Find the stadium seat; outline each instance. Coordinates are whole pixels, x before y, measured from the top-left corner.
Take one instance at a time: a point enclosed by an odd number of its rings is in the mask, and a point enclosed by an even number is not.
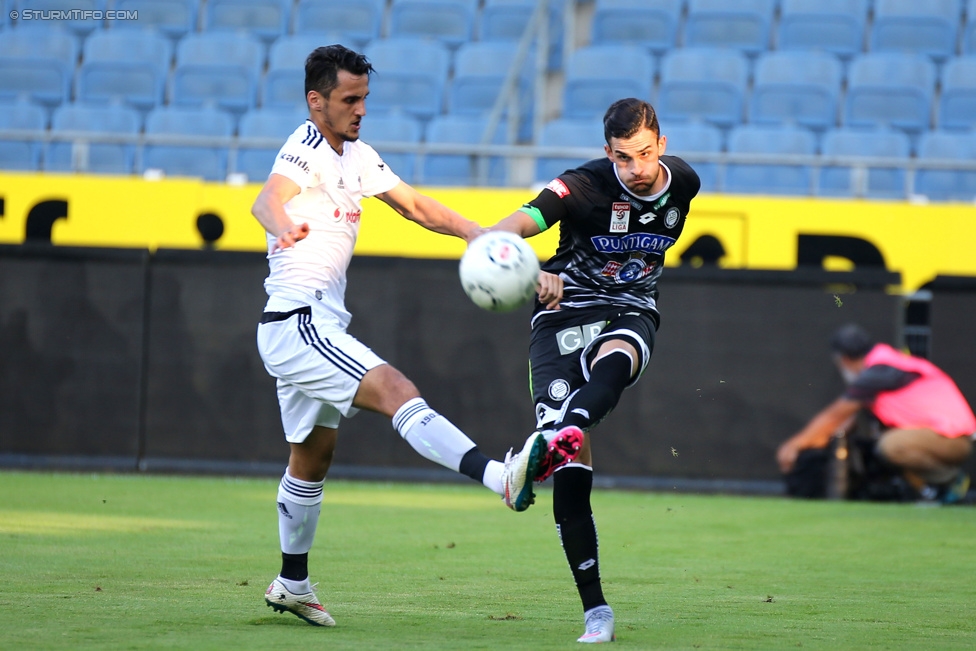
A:
[[[770,31],[777,0],[688,0],[688,11],[684,28],[684,46],[689,47],[712,47],[736,49],[750,55],[755,55],[769,48],[770,42]]]
[[[939,101],[938,124],[940,129],[959,129],[968,130],[976,128],[976,54],[949,59],[942,70],[942,88]]]
[[[609,105],[618,99],[632,97],[650,101],[655,71],[654,59],[647,49],[636,45],[594,45],[578,49],[573,53],[566,64],[562,116],[567,118],[582,119],[602,117]]]
[[[30,10],[46,12],[57,11],[69,12],[74,10],[85,11],[103,11],[107,8],[105,0],[17,0],[17,8],[22,11]],[[83,38],[94,30],[101,27],[101,21],[90,18],[86,19],[81,16],[77,18],[70,18],[56,21],[58,25],[65,28],[76,35]],[[20,20],[20,26],[27,25],[26,21]],[[35,21],[44,24],[52,24],[47,21]],[[68,14],[73,16],[78,14]]]
[[[222,31],[247,32],[264,41],[272,41],[287,32],[290,16],[291,3],[286,0],[207,0],[204,6],[203,31]]]
[[[976,54],[976,0],[969,0],[966,9],[966,20],[963,29],[963,40],[962,45],[964,54]]]
[[[212,108],[161,107],[150,111],[146,119],[145,133],[148,143],[144,146],[140,173],[150,169],[158,169],[170,176],[184,176],[201,177],[208,180],[222,180],[226,179],[227,147],[208,145],[201,146],[152,143],[152,135],[174,136],[229,137],[233,134],[233,123],[229,114]]]
[[[132,174],[135,144],[93,142],[83,145],[67,141],[54,141],[48,146],[44,159],[44,169],[48,171],[78,171],[105,174]],[[53,112],[52,132],[83,132],[96,134],[139,134],[141,117],[135,109],[121,105],[87,104],[64,104]]]
[[[661,55],[675,47],[676,43],[684,0],[596,0],[591,27],[591,44],[633,44],[646,47],[656,54]]]
[[[589,157],[539,157],[536,161],[534,181],[545,183],[567,170],[578,166],[591,158],[603,156],[604,134],[602,118],[578,119],[558,118],[548,122],[543,126],[538,145],[544,147],[592,148],[593,155]]]
[[[707,48],[682,48],[667,54],[662,60],[660,82],[655,106],[661,119],[667,121],[704,120],[722,127],[728,127],[740,123],[743,117],[744,95],[748,79],[748,63],[744,55],[734,50]]]
[[[848,87],[843,110],[843,122],[845,126],[868,127],[887,125],[913,132],[929,129],[936,78],[935,65],[924,54],[885,52],[860,55],[852,60],[848,74]]]
[[[370,93],[367,103],[368,109],[380,112],[401,111],[422,119],[428,119],[442,112],[445,89],[451,58],[450,51],[438,41],[407,38],[389,38],[375,41],[367,47],[365,53],[376,70],[370,81]]]
[[[488,115],[502,91],[508,75],[516,60],[517,50],[509,43],[501,41],[465,43],[456,52],[455,71],[453,77],[447,85],[447,112],[458,115]],[[532,77],[534,66],[534,55],[530,52],[523,64],[516,80],[515,94],[509,97],[514,100],[522,128],[520,137],[531,136],[525,131],[531,127],[531,113],[533,104]],[[509,118],[511,102],[505,105],[502,115]]]
[[[537,5],[536,0],[485,0],[484,5],[478,17],[477,26],[478,38],[483,41],[498,41],[517,42],[522,36]],[[549,2],[549,22],[548,27],[549,53],[547,65],[550,70],[557,70],[561,68],[563,52],[563,35],[564,29],[563,2]]]
[[[12,137],[0,138],[0,169],[26,171],[36,171],[39,167],[41,147],[36,137],[38,132],[45,130],[47,125],[47,111],[42,107],[22,99],[11,103],[0,103],[0,131],[25,131],[23,139]]]
[[[369,115],[364,119],[361,136],[363,140],[375,148],[393,172],[406,182],[413,183],[416,170],[416,154],[409,152],[392,151],[389,147],[390,143],[408,143],[415,144],[421,141],[423,128],[417,119],[398,113],[392,113],[385,115]]]
[[[666,154],[675,155],[682,158],[695,153],[720,153],[723,149],[723,138],[721,130],[716,126],[701,122],[685,122],[683,123],[669,123],[661,127],[662,135],[667,138]],[[688,160],[688,162],[698,174],[701,181],[701,190],[707,192],[716,191],[718,187],[718,163]]]
[[[900,52],[909,51],[927,55],[936,60],[942,60],[955,53],[959,26],[961,21],[961,0],[928,0],[921,2],[914,0],[875,0],[873,21],[869,35],[870,50],[875,52],[890,51]]]
[[[238,112],[244,112],[255,105],[257,81],[263,67],[264,51],[260,42],[254,37],[243,34],[224,32],[190,34],[179,41],[176,52],[176,64],[170,82],[169,98],[171,103],[178,106],[199,107],[210,101],[222,109]]]
[[[0,32],[0,101],[13,101],[25,95],[32,101],[51,106],[57,106],[69,98],[70,86],[78,56],[78,44],[76,38],[65,30],[39,22],[39,26],[21,27]]]
[[[830,165],[821,168],[819,176],[819,194],[823,196],[852,197],[859,196],[884,199],[904,199],[906,195],[906,173],[904,167],[869,167],[859,170],[855,167]],[[911,143],[909,137],[903,132],[892,130],[872,130],[841,128],[825,132],[822,142],[822,156],[828,157],[895,158],[907,159],[911,154]]]
[[[304,64],[309,54],[315,49],[323,45],[322,36],[306,33],[280,37],[270,47],[268,69],[260,84],[260,104],[262,108],[283,109],[306,109],[304,85]]]
[[[478,157],[454,154],[433,154],[429,153],[424,156],[421,175],[417,182],[430,186],[477,186],[482,185],[501,186],[505,184],[506,170],[505,159],[497,156],[485,157],[479,162]],[[488,123],[486,118],[479,116],[440,115],[433,118],[427,126],[426,140],[428,144],[452,143],[469,144],[480,143]],[[504,144],[507,127],[504,122],[500,122],[492,140],[492,144]],[[487,167],[486,178],[482,178],[480,172],[482,164]]]
[[[478,4],[477,0],[393,0],[389,10],[389,37],[428,38],[437,40],[451,48],[455,48],[472,39],[476,13]]]
[[[321,46],[339,42],[353,49],[361,50],[369,42],[379,37],[385,10],[385,0],[299,0],[294,13],[293,30],[294,34],[315,34],[319,39]]]
[[[806,196],[811,193],[812,170],[808,165],[790,164],[730,163],[726,169],[723,191],[731,193],[761,194]],[[753,125],[744,125],[733,128],[729,134],[728,153],[736,154],[816,155],[816,139],[812,132],[798,127],[772,127]]]
[[[926,196],[932,200],[973,202],[976,198],[976,171],[920,169],[916,172],[915,193]],[[957,160],[970,163],[976,159],[976,138],[971,133],[962,135],[956,132],[928,131],[920,137],[918,147],[918,159]]]
[[[781,50],[823,50],[846,59],[863,52],[869,5],[869,0],[782,0],[781,14],[776,33],[776,47]]]
[[[192,32],[196,27],[200,4],[200,0],[110,0],[110,7],[118,11],[138,12],[138,20],[113,21],[112,28],[121,28],[144,29],[148,27],[154,27],[171,39],[179,39]]]
[[[757,59],[753,89],[749,102],[749,120],[754,123],[777,124],[792,122],[808,128],[823,129],[834,126],[837,122],[839,95],[842,84],[842,65],[835,55],[823,52],[781,51],[766,53]]]
[[[76,98],[82,102],[108,102],[116,98],[122,100],[139,109],[148,110],[162,103],[165,84],[172,58],[171,43],[152,28],[143,31],[131,30],[105,30],[94,33],[84,42],[83,61],[76,78]]]
[[[263,182],[268,178],[276,155],[287,139],[307,118],[307,111],[291,109],[265,109],[248,110],[241,118],[239,128],[239,136],[242,142],[237,151],[236,160],[232,171],[245,174],[249,182]],[[245,140],[258,138],[269,139],[267,145],[251,146]]]

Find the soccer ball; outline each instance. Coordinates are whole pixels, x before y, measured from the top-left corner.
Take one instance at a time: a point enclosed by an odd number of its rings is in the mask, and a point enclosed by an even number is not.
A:
[[[540,266],[536,254],[524,239],[513,233],[502,231],[491,231],[478,237],[470,243],[460,262],[459,273],[463,290],[476,305],[486,310],[497,312],[509,312],[526,303],[535,293]]]

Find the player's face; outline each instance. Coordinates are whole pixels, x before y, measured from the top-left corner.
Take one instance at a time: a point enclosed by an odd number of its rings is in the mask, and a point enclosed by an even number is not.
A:
[[[612,138],[609,144],[605,146],[606,154],[615,165],[619,179],[630,192],[638,196],[647,196],[659,191],[658,183],[667,180],[661,175],[660,156],[664,154],[666,147],[666,138],[648,128],[643,128],[630,138]]]
[[[368,75],[356,75],[344,70],[338,70],[338,86],[326,98],[312,90],[309,94],[309,102],[313,120],[334,149],[341,152],[342,141],[356,141],[360,135],[361,120],[366,113],[365,99],[368,94]]]

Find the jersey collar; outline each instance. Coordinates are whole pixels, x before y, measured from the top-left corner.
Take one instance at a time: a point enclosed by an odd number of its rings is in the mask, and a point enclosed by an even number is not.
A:
[[[652,201],[658,199],[669,190],[672,179],[672,175],[670,170],[664,162],[659,160],[659,164],[667,175],[667,179],[663,188],[658,192],[652,195],[646,196],[639,196],[630,191],[622,181],[620,181],[616,166],[617,165],[612,165],[613,172],[619,184],[628,194],[644,201]]]

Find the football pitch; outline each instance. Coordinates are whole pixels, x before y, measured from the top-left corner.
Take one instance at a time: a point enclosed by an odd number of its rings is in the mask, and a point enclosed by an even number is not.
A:
[[[516,515],[480,486],[327,481],[321,521],[309,564],[320,597],[339,624],[333,629],[312,627],[290,614],[275,614],[263,602],[263,592],[279,568],[274,480],[87,474],[1,472],[0,483],[0,648],[9,649],[425,649],[573,649],[583,628],[579,602],[551,521],[551,492],[543,485],[533,508]],[[593,499],[600,537],[605,594],[617,613],[617,649],[972,649],[976,644],[976,508],[788,500],[784,499],[596,490]]]

